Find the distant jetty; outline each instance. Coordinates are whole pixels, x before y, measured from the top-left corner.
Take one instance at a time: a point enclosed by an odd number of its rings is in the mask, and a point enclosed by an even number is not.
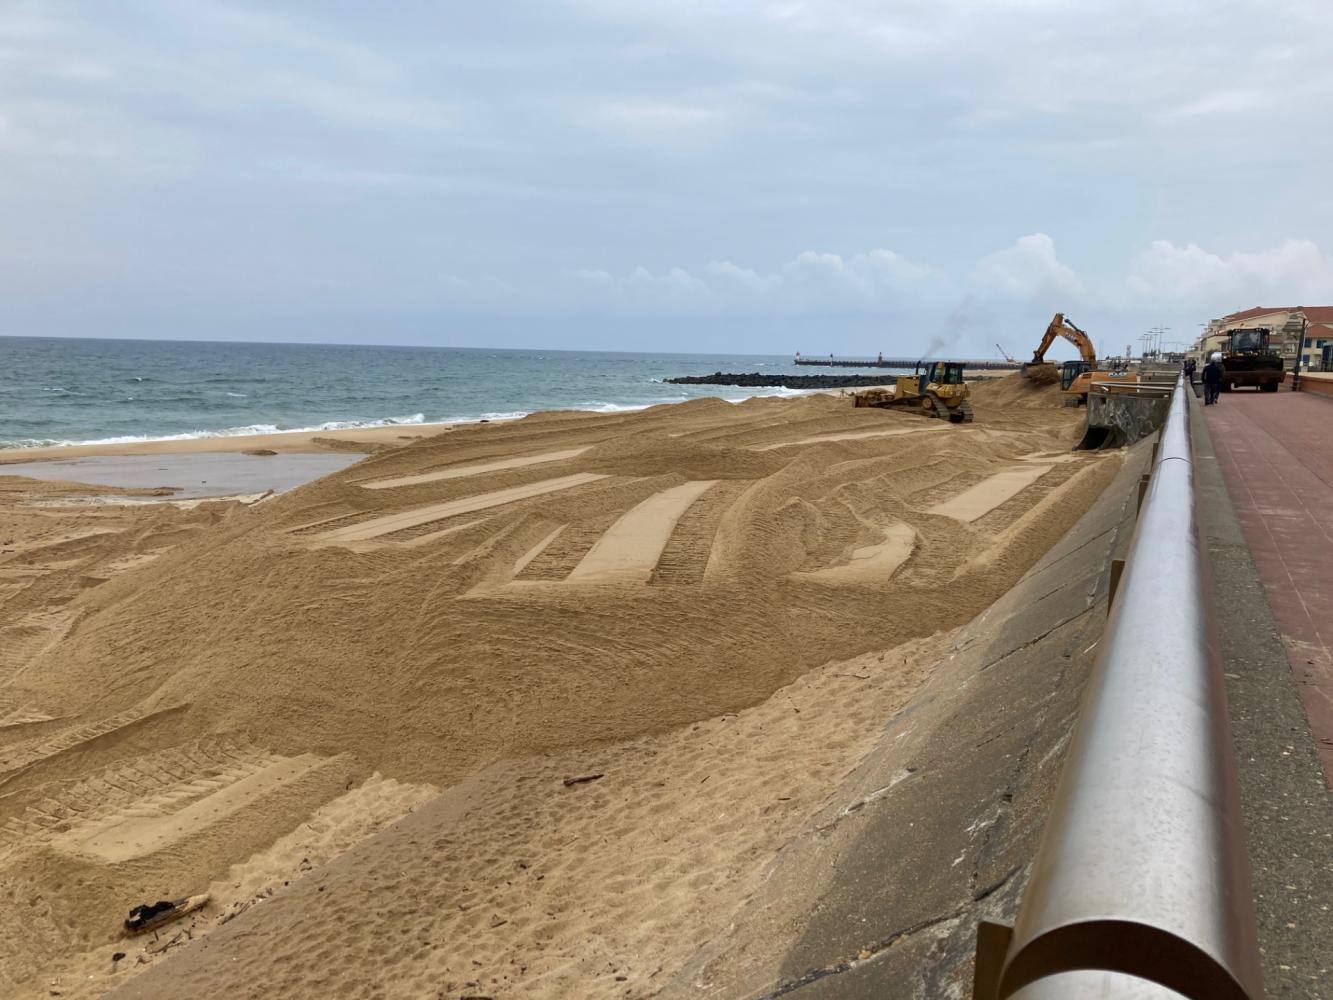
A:
[[[798,354],[794,360],[794,365],[805,366],[872,368],[913,369],[918,365],[928,364],[930,359],[886,359],[881,356],[875,359],[863,359],[804,357]],[[961,360],[966,368],[980,370],[1016,370],[1021,366],[1021,362],[995,359],[979,360]]]
[[[862,387],[883,385],[890,376],[850,375],[810,375],[794,376],[754,373],[727,373],[717,372],[711,375],[668,378],[666,382],[673,384],[733,386],[750,387],[779,387],[810,390],[817,389]]]

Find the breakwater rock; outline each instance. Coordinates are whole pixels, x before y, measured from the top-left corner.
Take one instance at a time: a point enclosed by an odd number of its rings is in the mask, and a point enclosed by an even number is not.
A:
[[[893,381],[894,375],[786,375],[751,373],[727,373],[717,372],[711,375],[678,377],[665,380],[672,384],[715,385],[750,387],[778,387],[813,390],[818,389],[860,387],[884,385]]]

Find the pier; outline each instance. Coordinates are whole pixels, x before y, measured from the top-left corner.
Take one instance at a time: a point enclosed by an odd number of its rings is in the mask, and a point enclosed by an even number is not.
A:
[[[824,358],[804,357],[798,354],[794,360],[794,365],[805,366],[899,369],[913,369],[919,364],[929,364],[934,358],[895,359],[879,357],[875,359],[859,359],[830,357]],[[967,368],[978,370],[1010,371],[1020,369],[1022,362],[991,359],[964,359],[959,362]],[[951,358],[947,360],[959,360]]]

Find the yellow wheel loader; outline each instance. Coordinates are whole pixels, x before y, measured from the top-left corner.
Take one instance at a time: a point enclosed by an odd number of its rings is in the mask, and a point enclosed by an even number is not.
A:
[[[913,410],[925,416],[945,419],[953,423],[973,422],[973,416],[969,388],[963,378],[963,364],[954,362],[931,362],[925,371],[896,377],[894,390],[873,389],[853,394],[854,407],[874,407]]]

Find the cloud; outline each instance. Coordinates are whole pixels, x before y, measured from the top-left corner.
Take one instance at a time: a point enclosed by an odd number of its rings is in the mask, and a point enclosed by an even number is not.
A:
[[[667,146],[686,145],[719,137],[727,118],[721,109],[666,100],[626,98],[594,101],[590,106],[575,112],[574,118],[599,135],[615,141],[626,140],[644,144]]]
[[[1182,246],[1163,240],[1155,241],[1132,261],[1127,283],[1131,293],[1153,301],[1180,300],[1215,312],[1249,305],[1309,304],[1333,300],[1333,259],[1310,240],[1289,239],[1272,248],[1251,252],[1236,252],[1225,256],[1214,254],[1191,242]]]
[[[619,277],[601,269],[571,271],[570,275],[585,294],[580,300],[585,304],[648,311],[660,308],[683,311],[772,313],[781,310],[794,310],[809,314],[829,314],[881,309],[907,299],[918,300],[934,294],[943,278],[926,266],[884,248],[846,256],[830,252],[804,251],[773,272],[765,273],[727,261],[711,261],[699,277],[677,266],[657,275],[641,266]]]
[[[533,345],[575,347],[594,336],[653,329],[638,345],[728,350],[746,336],[768,343],[776,328],[818,327],[836,347],[952,336],[1009,343],[1064,307],[1091,329],[1191,328],[1196,320],[1265,299],[1329,298],[1326,255],[1287,238],[1333,228],[1327,172],[1333,137],[1324,125],[1333,91],[1333,62],[1325,57],[1333,4],[1298,0],[1236,0],[1198,16],[1194,5],[1058,0],[686,0],[674,4],[597,0],[522,5],[521,17],[489,5],[414,4],[394,18],[361,4],[264,5],[256,0],[78,3],[73,0],[11,0],[0,16],[0,160],[0,333],[48,331],[47,315],[62,303],[91,303],[68,332],[103,336],[102,310],[121,309],[120,333],[170,337],[193,329],[198,317],[245,305],[254,315],[229,336],[287,337],[285,317],[308,316],[315,332],[332,310],[381,337],[379,318],[418,309],[441,343],[483,338],[483,319],[513,320]],[[531,319],[549,314],[570,320],[564,333]],[[1137,233],[1170,234],[1177,243],[1149,246]]]
[[[1231,114],[1253,110],[1261,106],[1264,102],[1261,92],[1254,90],[1224,90],[1191,99],[1159,116],[1164,120],[1180,119],[1210,115]]]
[[[973,270],[973,280],[978,287],[1015,299],[1033,299],[1056,295],[1075,295],[1083,293],[1083,284],[1073,270],[1058,260],[1053,239],[1043,232],[1020,237],[1012,247],[981,257]]]

